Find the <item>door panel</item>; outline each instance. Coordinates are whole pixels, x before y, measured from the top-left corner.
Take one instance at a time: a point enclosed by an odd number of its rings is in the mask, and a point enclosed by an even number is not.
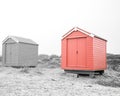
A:
[[[11,48],[10,44],[6,44],[6,64],[9,64],[11,61]]]
[[[78,39],[77,40],[77,48],[78,52],[77,57],[77,66],[80,67],[86,67],[86,38],[80,38]]]
[[[80,67],[78,68],[86,67],[86,38],[69,38],[71,39],[67,39],[67,50],[68,48],[67,55],[67,61],[68,67]]]
[[[6,64],[12,65],[16,63],[17,63],[18,57],[17,59],[18,55],[17,57],[17,52],[16,48],[17,50],[17,45],[13,43],[9,43],[11,44],[6,44]]]
[[[18,54],[17,49],[17,45],[16,44],[12,44],[11,49],[11,54],[12,52],[11,57],[11,62],[15,65],[16,65],[18,60],[18,56],[17,52]]]
[[[78,40],[74,39],[68,39],[67,42],[68,40],[67,45],[68,43],[67,50],[68,48],[67,55],[67,57],[68,55],[67,60],[68,58],[67,63],[69,67],[76,66],[77,64],[77,58],[76,54],[77,42],[76,41]]]

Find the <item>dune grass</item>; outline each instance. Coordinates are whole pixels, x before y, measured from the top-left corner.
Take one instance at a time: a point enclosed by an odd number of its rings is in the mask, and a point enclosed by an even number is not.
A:
[[[38,59],[39,57],[38,61],[38,65],[41,65],[42,67],[51,68],[55,68],[60,67],[61,60],[60,56],[54,55],[49,55],[51,56],[44,54],[43,54],[39,55]]]
[[[108,54],[107,55],[107,61],[108,67],[102,78],[101,78],[97,81],[97,85],[98,84],[105,86],[118,87],[120,87],[120,72],[119,74],[120,70],[120,55]]]

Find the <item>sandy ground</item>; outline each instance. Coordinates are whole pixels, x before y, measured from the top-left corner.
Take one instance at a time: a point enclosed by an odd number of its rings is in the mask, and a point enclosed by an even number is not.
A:
[[[28,69],[28,72],[20,71],[24,69],[20,68],[2,67],[0,67],[0,96],[120,96],[120,88],[108,87],[100,85],[97,84],[96,81],[102,77],[100,76],[95,76],[97,77],[93,79],[87,76],[81,76],[78,78],[77,79],[75,74],[66,73],[62,70],[59,68],[42,68],[38,67],[36,68],[32,68]]]

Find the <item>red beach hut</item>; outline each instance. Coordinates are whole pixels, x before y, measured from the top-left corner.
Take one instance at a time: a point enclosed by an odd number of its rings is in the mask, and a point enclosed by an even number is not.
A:
[[[106,40],[94,34],[88,32],[84,30],[77,27],[76,27],[72,29],[62,37],[62,51],[61,49],[62,55],[62,62],[61,67],[67,72],[71,72],[79,74],[89,74],[90,76],[94,76],[95,73],[99,73],[101,74],[105,72],[103,71],[107,68],[106,59]]]

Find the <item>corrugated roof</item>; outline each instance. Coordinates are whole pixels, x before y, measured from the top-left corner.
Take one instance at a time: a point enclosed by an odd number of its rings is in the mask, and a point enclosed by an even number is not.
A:
[[[96,37],[103,40],[108,41],[92,33],[90,33],[78,27],[75,27],[73,28],[64,35],[62,37],[63,39],[74,31],[79,31],[91,37]]]
[[[3,44],[4,43],[9,39],[11,38],[12,39],[16,42],[19,43],[20,42],[21,43],[25,43],[39,45],[37,43],[30,39],[21,37],[13,36],[9,36],[4,39],[6,40],[3,40]]]

